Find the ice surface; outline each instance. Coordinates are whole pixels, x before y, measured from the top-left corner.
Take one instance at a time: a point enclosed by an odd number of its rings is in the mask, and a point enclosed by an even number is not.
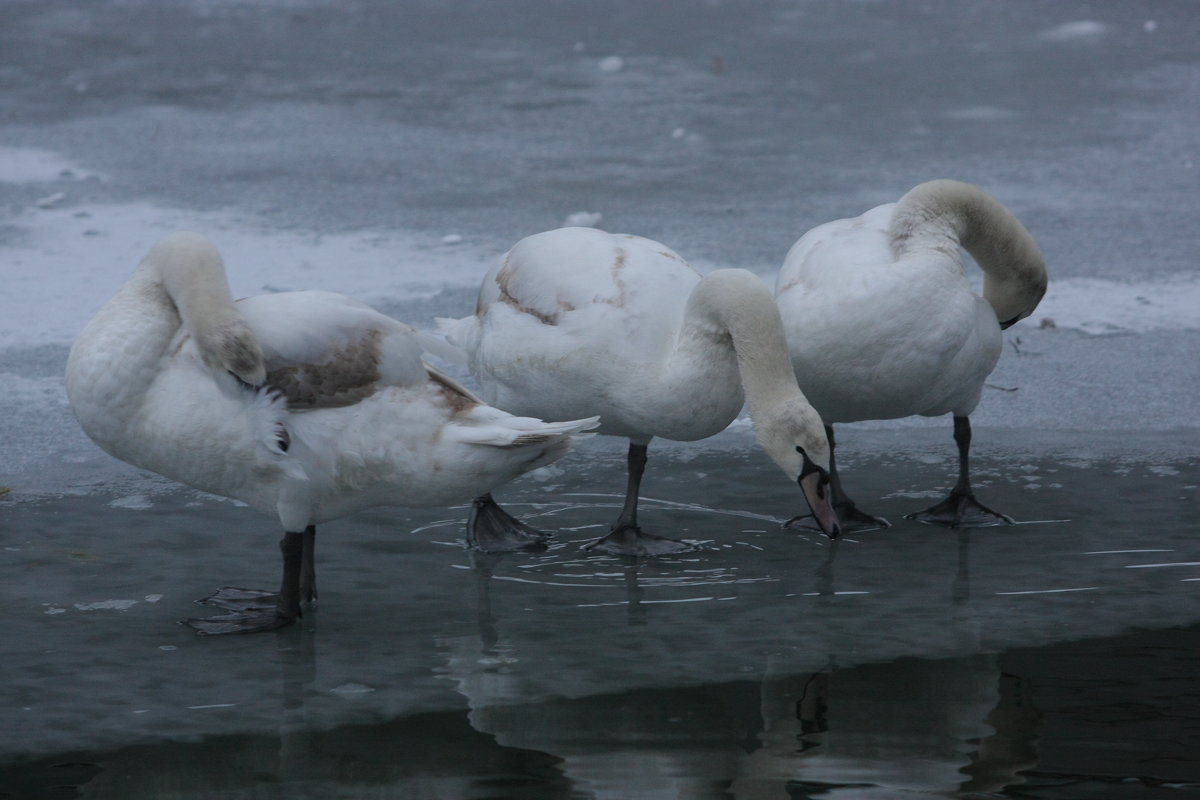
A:
[[[0,183],[47,183],[64,179],[79,180],[98,177],[68,161],[56,153],[32,147],[10,147],[0,146]]]

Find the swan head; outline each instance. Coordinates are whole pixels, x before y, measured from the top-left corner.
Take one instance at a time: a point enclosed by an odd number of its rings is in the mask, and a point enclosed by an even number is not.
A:
[[[1033,313],[1047,290],[1048,282],[1044,267],[1040,261],[1033,264],[1021,264],[1019,269],[1013,268],[1013,279],[1003,283],[985,278],[984,297],[994,309],[1001,329],[1006,329]]]
[[[840,522],[833,507],[830,483],[830,466],[831,452],[822,421],[816,411],[805,402],[796,401],[785,405],[779,412],[755,422],[756,437],[766,453],[784,472],[790,479],[798,484],[813,516],[823,532],[832,539],[840,535]]]
[[[155,277],[161,284],[181,318],[185,329],[193,336],[205,365],[218,374],[229,373],[241,383],[254,387],[261,387],[267,379],[261,347],[253,331],[237,310],[230,293],[223,262],[217,248],[205,237],[191,232],[179,232],[163,237],[148,253],[139,269]]]
[[[262,387],[266,381],[266,371],[262,351],[257,339],[246,322],[239,315],[206,321],[196,325],[195,333],[200,351],[206,364],[215,371],[229,373],[242,385],[254,388]]]

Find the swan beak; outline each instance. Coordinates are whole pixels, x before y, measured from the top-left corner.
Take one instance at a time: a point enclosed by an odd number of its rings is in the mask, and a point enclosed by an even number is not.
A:
[[[819,470],[813,470],[800,477],[799,484],[814,518],[821,529],[830,539],[837,539],[841,533],[840,522],[830,500],[829,479],[827,474]]]

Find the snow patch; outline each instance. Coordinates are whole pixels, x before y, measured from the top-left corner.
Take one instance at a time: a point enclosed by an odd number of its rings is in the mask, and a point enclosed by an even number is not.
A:
[[[612,55],[599,60],[598,67],[601,72],[610,73],[620,72],[624,67],[624,61],[620,56]]]
[[[1091,334],[1127,332],[1142,333],[1165,330],[1200,330],[1200,279],[1192,275],[1179,275],[1166,279],[1136,284],[1089,278],[1077,278],[1051,281],[1046,295],[1031,318],[1033,322],[1044,319],[1052,320],[1054,327],[1076,329]]]
[[[109,504],[110,507],[132,510],[147,510],[153,507],[152,501],[144,494],[135,494],[113,500]]]
[[[1065,23],[1043,31],[1039,34],[1039,38],[1046,40],[1059,42],[1085,40],[1101,36],[1108,31],[1108,26],[1098,21],[1092,20],[1079,20]]]
[[[597,227],[603,219],[603,215],[599,212],[594,212],[583,211],[570,214],[564,220],[563,227]]]
[[[114,599],[89,603],[78,603],[74,604],[74,608],[80,611],[111,610],[124,611],[137,604],[137,600]]]
[[[945,112],[945,116],[953,119],[969,121],[980,121],[984,122],[1010,120],[1021,116],[1016,112],[1010,109],[991,106],[973,106],[959,109],[953,109]]]

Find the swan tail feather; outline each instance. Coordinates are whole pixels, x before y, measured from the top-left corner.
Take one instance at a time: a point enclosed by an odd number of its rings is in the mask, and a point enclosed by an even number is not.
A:
[[[462,318],[451,318],[439,317],[435,319],[437,334],[452,346],[461,348],[470,329],[478,324],[478,319],[475,315]]]
[[[511,417],[497,423],[474,428],[463,439],[475,444],[506,449],[513,449],[537,446],[560,440],[587,438],[595,434],[588,432],[599,425],[599,417],[591,417],[582,419],[558,422],[547,422],[527,417]]]
[[[456,340],[447,335],[442,328],[442,323],[456,323],[460,320],[450,320],[438,318],[438,332],[418,331],[416,334],[418,342],[425,352],[450,364],[466,367],[468,363],[467,352],[457,345]]]

